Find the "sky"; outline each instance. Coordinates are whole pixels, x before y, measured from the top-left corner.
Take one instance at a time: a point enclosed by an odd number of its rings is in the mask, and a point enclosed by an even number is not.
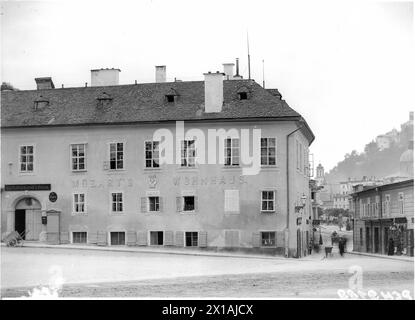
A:
[[[262,85],[264,60],[264,76],[266,88],[278,88],[289,105],[303,115],[316,137],[310,149],[316,166],[321,161],[327,172],[353,150],[363,151],[364,146],[378,135],[397,127],[408,119],[410,111],[415,109],[415,76],[414,1],[301,1],[229,0],[189,1],[185,0],[99,1],[1,1],[1,79],[22,90],[36,88],[34,77],[51,76],[56,87],[84,86],[85,82],[90,83],[90,70],[98,68],[121,68],[120,84],[155,82],[155,65],[167,65],[167,81],[180,80],[203,80],[203,73],[209,71],[222,71],[222,64],[240,59],[240,73],[248,79],[247,56],[247,38],[248,34],[251,60],[251,77]]]

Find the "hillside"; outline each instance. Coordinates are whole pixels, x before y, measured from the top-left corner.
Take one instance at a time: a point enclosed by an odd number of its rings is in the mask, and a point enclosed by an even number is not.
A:
[[[364,152],[359,153],[355,150],[345,155],[344,159],[337,164],[326,176],[326,180],[331,183],[334,183],[347,180],[349,177],[359,179],[364,176],[380,178],[383,178],[390,175],[398,174],[400,169],[400,157],[404,151],[408,149],[409,142],[413,139],[413,125],[401,125],[402,130],[399,133],[399,142],[392,142],[389,148],[383,150],[379,149],[375,140],[365,145]]]

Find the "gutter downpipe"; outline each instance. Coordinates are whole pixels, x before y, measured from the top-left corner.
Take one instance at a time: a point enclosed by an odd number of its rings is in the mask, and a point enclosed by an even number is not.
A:
[[[290,179],[289,174],[289,138],[290,136],[304,127],[304,119],[302,118],[298,121],[301,122],[301,126],[287,135],[286,138],[286,160],[287,168],[286,172],[287,186],[287,206],[286,227],[286,238],[285,255],[288,259],[289,255],[289,226],[290,206],[290,194],[289,183]]]

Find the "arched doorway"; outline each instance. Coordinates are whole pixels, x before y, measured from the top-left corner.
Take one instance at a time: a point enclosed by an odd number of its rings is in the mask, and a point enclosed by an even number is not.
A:
[[[42,230],[41,215],[41,205],[39,201],[32,197],[25,197],[17,202],[15,208],[15,217],[14,230],[24,235],[22,239],[29,240],[39,240],[39,235]]]
[[[302,256],[302,243],[301,230],[299,229],[297,229],[297,258],[303,257]]]

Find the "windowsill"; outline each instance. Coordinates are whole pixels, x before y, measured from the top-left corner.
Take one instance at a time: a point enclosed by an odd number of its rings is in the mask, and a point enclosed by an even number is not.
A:
[[[87,169],[83,169],[85,170],[71,170],[71,172],[75,174],[80,173],[86,173],[87,171]]]
[[[274,211],[266,210],[261,210],[260,213],[264,213],[265,214],[270,213],[274,213],[277,211],[273,210]]]
[[[160,214],[163,212],[159,211],[148,211],[144,213],[147,215],[153,215]]]
[[[180,166],[177,169],[177,170],[182,171],[197,171],[199,168],[195,166],[191,167],[186,166],[188,167]]]
[[[74,216],[86,216],[89,214],[86,212],[72,212],[71,215]]]
[[[195,210],[189,211],[191,210],[187,211],[182,211],[179,213],[184,214],[194,214],[197,212]]]
[[[19,172],[18,174],[21,176],[31,176],[35,175],[35,172],[31,171],[33,172]]]
[[[110,212],[110,215],[115,216],[123,216],[127,214],[124,212]]]
[[[106,170],[107,172],[107,174],[111,174],[124,173],[126,172],[126,169],[110,169]]]
[[[271,246],[260,246],[260,248],[274,248],[274,249],[278,247],[275,245]]]
[[[143,170],[146,171],[161,171],[162,169],[162,167],[144,167]]]
[[[224,165],[222,168],[222,169],[227,170],[240,170],[243,168],[239,165],[233,165],[235,166],[229,165]]]

